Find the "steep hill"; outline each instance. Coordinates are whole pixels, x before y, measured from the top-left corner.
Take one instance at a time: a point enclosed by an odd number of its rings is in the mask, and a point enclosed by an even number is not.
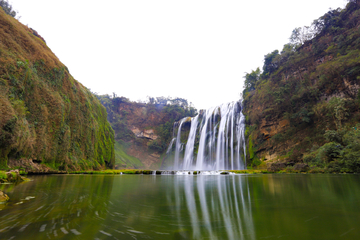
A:
[[[150,97],[148,103],[133,102],[124,97],[104,95],[98,97],[107,110],[108,114],[108,119],[115,132],[115,156],[117,168],[144,168],[159,169],[166,150],[171,140],[174,122],[179,120],[184,117],[196,115],[197,111],[189,104],[187,100],[179,98],[174,99],[161,97],[155,98]]]
[[[295,163],[306,163],[314,172],[320,169],[331,172],[360,172],[360,135],[359,128],[360,113],[359,108],[360,100],[360,1],[351,0],[344,9],[331,10],[315,21],[312,26],[295,29],[291,37],[291,42],[285,45],[281,52],[276,50],[266,55],[262,72],[259,68],[245,75],[245,89],[243,94],[247,127],[246,133],[248,140],[248,161],[254,166],[267,164],[269,168],[271,162],[279,162],[273,166],[293,168]]]
[[[0,7],[0,164],[2,168],[21,166],[40,170],[44,165],[58,170],[77,169],[95,169],[108,167],[112,168],[114,164],[114,133],[110,125],[107,121],[107,115],[106,110],[99,101],[90,91],[71,76],[68,70],[51,51],[44,41],[37,32],[25,26],[11,16],[6,14]]]

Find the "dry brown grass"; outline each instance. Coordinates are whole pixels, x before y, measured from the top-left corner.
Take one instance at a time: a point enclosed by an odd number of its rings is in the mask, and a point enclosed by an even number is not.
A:
[[[52,52],[42,39],[34,35],[33,31],[5,13],[0,7],[0,139],[6,139],[6,143],[0,144],[0,165],[5,164],[11,151],[11,157],[19,156],[40,159],[53,166],[61,164],[66,169],[71,165],[78,165],[77,161],[85,161],[86,165],[99,167],[98,160],[104,167],[104,160],[110,167],[114,161],[113,138],[113,133],[109,124],[106,120],[106,113],[99,118],[96,112],[105,111],[100,103],[84,86],[79,83],[69,74],[67,69]],[[2,129],[12,119],[16,120],[11,123],[12,129]]]
[[[58,68],[63,67],[63,65],[42,40],[31,33],[30,29],[26,26],[22,24],[14,18],[4,13],[3,9],[0,9],[1,12],[0,17],[0,38],[2,54],[8,55],[6,58],[2,59],[2,63],[10,63],[17,60],[21,60],[23,61],[27,59],[31,61],[31,62],[35,62],[41,59],[45,62],[48,68]]]

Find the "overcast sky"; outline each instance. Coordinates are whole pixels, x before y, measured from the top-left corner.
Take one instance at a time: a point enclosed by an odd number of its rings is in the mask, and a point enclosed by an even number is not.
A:
[[[243,77],[245,73],[262,66],[264,55],[276,49],[281,51],[284,44],[288,43],[292,30],[296,27],[308,26],[331,8],[344,8],[346,0],[304,0],[300,1],[280,0],[260,0],[256,1],[226,0],[106,0],[99,1],[65,0],[12,0],[12,5],[19,13],[21,22],[36,30],[46,40],[47,44],[56,55],[68,68],[75,79],[98,94],[115,94],[134,100],[145,100],[147,96],[157,97],[159,96],[182,97],[193,103],[196,108],[202,109],[228,102],[238,100],[243,88]]]

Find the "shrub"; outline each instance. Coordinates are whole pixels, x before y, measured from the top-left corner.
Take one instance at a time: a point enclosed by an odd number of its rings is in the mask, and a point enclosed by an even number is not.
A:
[[[342,142],[342,136],[338,131],[332,130],[327,130],[324,135],[324,137],[325,137],[327,141],[331,142],[335,142],[340,143]]]
[[[149,141],[147,144],[147,145],[149,148],[150,149],[158,152],[162,152],[164,149],[164,147],[160,144],[162,143],[156,140],[152,140],[154,141]]]
[[[342,167],[341,163],[338,161],[332,161],[334,162],[330,162],[327,167],[327,169],[330,173],[339,172],[341,171]]]
[[[13,8],[12,5],[7,1],[9,0],[0,0],[0,7],[2,7],[2,8],[5,12],[7,14],[13,17],[14,17],[18,14],[17,13]]]

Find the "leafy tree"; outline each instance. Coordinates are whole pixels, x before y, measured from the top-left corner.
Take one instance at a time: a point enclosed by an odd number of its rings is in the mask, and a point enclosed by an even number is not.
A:
[[[341,24],[341,20],[340,16],[341,10],[340,8],[336,9],[331,9],[325,14],[321,17],[313,21],[312,26],[314,33],[314,35],[318,35],[332,28],[335,28],[341,26],[338,24]]]
[[[280,57],[279,52],[278,50],[274,50],[274,51],[264,56],[264,63],[262,76],[265,77],[269,76],[271,73],[275,72],[275,70],[279,67],[279,63]]]
[[[305,26],[303,27],[299,27],[294,29],[290,37],[290,42],[292,45],[299,46],[303,45],[306,41],[310,40],[314,37],[316,32],[313,26]]]
[[[285,44],[282,51],[281,50],[281,55],[285,55],[287,56],[294,52],[295,50],[295,45],[291,43],[287,43],[289,44]]]
[[[253,69],[251,73],[246,73],[246,75],[242,78],[245,78],[244,87],[245,88],[243,92],[243,97],[245,94],[245,93],[250,91],[255,90],[256,83],[260,80],[260,75],[261,73],[259,68],[258,68],[254,71]]]
[[[0,0],[0,7],[2,7],[2,8],[5,12],[7,14],[13,17],[15,17],[17,13],[12,7],[12,5],[7,1],[9,0]]]
[[[349,109],[345,107],[346,101],[344,98],[334,97],[329,101],[328,107],[330,111],[329,111],[333,118],[335,124],[338,130],[340,130],[342,127],[342,121],[347,119],[347,116],[349,116],[348,110]]]

